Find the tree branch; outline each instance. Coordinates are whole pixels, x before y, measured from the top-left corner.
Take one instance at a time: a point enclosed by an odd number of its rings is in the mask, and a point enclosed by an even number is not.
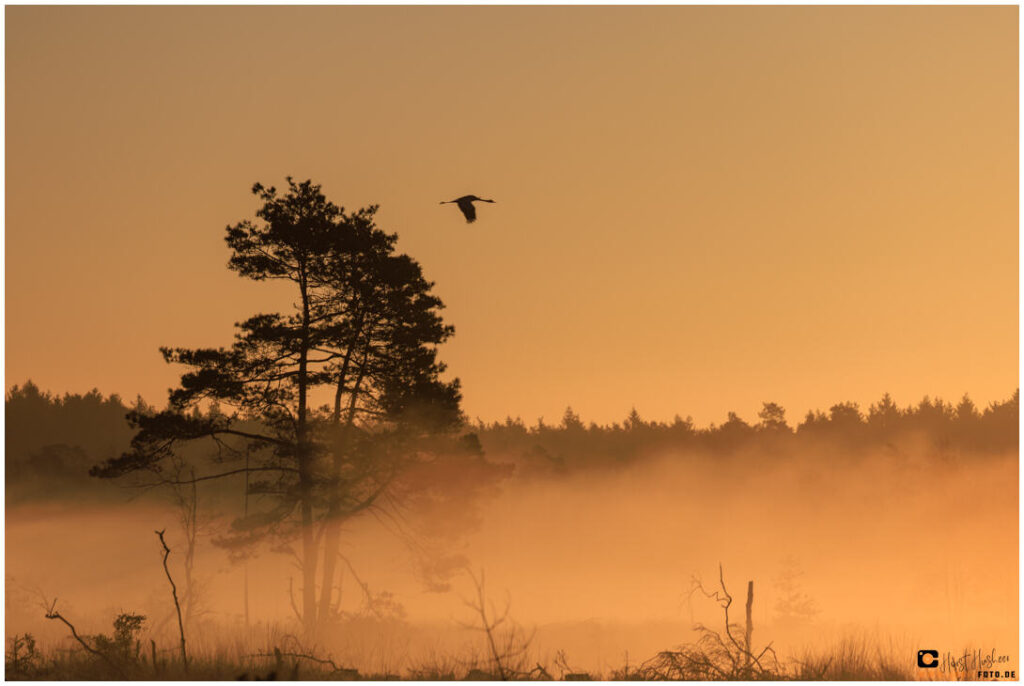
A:
[[[216,479],[242,473],[253,472],[281,472],[298,473],[298,469],[290,467],[281,466],[279,467],[270,467],[260,468],[256,467],[242,468],[216,474],[203,476],[185,480],[173,480],[169,479],[161,480],[158,485],[168,484],[173,485],[188,485],[203,481]]]

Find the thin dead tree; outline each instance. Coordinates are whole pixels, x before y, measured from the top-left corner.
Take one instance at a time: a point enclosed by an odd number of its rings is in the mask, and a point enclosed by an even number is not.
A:
[[[523,637],[518,627],[509,620],[510,602],[507,596],[503,612],[497,612],[493,604],[487,602],[485,588],[485,575],[482,569],[479,578],[472,571],[467,569],[476,591],[476,599],[464,601],[465,605],[473,610],[480,618],[480,624],[463,624],[464,627],[482,631],[486,637],[489,652],[499,679],[503,681],[521,677],[525,674],[521,668],[533,638],[532,632],[528,637]],[[498,628],[505,624],[508,628],[503,640],[498,637]]]
[[[739,629],[738,625],[730,621],[729,612],[733,599],[726,587],[721,563],[719,569],[719,590],[707,590],[699,579],[693,578],[690,594],[698,593],[716,602],[724,612],[724,635],[701,624],[696,624],[694,629],[702,634],[696,643],[681,646],[678,650],[664,651],[642,665],[639,671],[644,678],[682,680],[743,680],[780,678],[782,674],[775,651],[770,643],[756,654],[752,644],[753,624],[752,619],[753,597],[753,581],[748,581],[746,605],[746,624],[742,641],[733,633]]]
[[[155,532],[159,539],[164,551],[163,558],[163,566],[167,577],[171,586],[172,596],[177,614],[180,638],[180,642],[183,667],[187,673],[188,668],[188,662],[186,648],[186,642],[181,610],[175,583],[170,573],[167,561],[171,551],[167,545],[164,538],[164,530],[159,530]]]

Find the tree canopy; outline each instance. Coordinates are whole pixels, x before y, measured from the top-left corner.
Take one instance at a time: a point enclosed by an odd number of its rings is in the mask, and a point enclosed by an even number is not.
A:
[[[289,180],[287,192],[256,184],[252,191],[262,202],[255,218],[227,227],[226,241],[231,251],[229,268],[254,281],[289,281],[294,297],[292,312],[258,313],[237,324],[232,346],[215,348],[162,348],[165,361],[187,368],[163,412],[134,411],[129,418],[137,429],[129,451],[92,469],[94,476],[109,477],[144,471],[159,477],[179,454],[183,444],[206,439],[216,463],[247,461],[245,465],[195,477],[209,479],[245,472],[260,477],[249,485],[250,491],[265,496],[269,505],[237,522],[226,544],[241,545],[273,535],[283,539],[302,538],[303,620],[310,634],[330,610],[340,522],[378,504],[410,464],[452,457],[484,461],[478,445],[468,452],[452,433],[461,423],[459,380],[444,380],[445,365],[437,358],[437,347],[454,333],[439,315],[443,306],[416,260],[395,251],[397,236],[380,230],[374,223],[375,205],[350,213],[328,201],[317,184]],[[319,603],[316,597],[316,571],[321,561],[323,573]],[[317,521],[323,525],[320,537],[312,530]]]

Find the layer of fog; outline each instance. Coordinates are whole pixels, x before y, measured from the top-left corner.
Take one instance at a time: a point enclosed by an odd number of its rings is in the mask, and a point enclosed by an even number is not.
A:
[[[499,496],[482,507],[482,524],[447,551],[464,555],[474,570],[485,570],[488,595],[500,609],[510,600],[510,616],[528,632],[536,628],[533,647],[539,658],[564,650],[574,668],[606,670],[693,639],[695,622],[721,627],[721,612],[712,600],[690,593],[694,577],[716,589],[719,562],[729,591],[736,597],[732,619],[740,621],[747,579],[755,581],[755,645],[773,640],[783,656],[855,632],[910,646],[955,651],[969,645],[1018,657],[1018,456],[941,459],[904,452],[862,458],[825,454],[793,457],[753,455],[719,459],[669,454],[621,468],[510,479]],[[65,628],[43,618],[42,600],[58,598],[58,607],[84,633],[108,632],[118,612],[141,612],[172,648],[172,607],[154,530],[167,528],[173,572],[181,583],[182,536],[174,508],[135,501],[114,506],[28,505],[6,512],[6,634],[30,632],[49,642],[65,640]],[[322,649],[363,669],[401,669],[429,653],[462,653],[481,648],[481,635],[460,627],[477,619],[463,601],[474,594],[468,575],[457,575],[446,592],[428,592],[416,572],[417,564],[388,521],[367,517],[346,526],[345,554],[372,593],[389,592],[405,619],[376,623],[370,632],[339,629],[323,641]],[[194,574],[201,583],[201,615],[193,628],[195,644],[224,642],[243,627],[243,568],[204,538],[199,547]],[[250,619],[260,630],[250,641],[274,641],[266,625],[297,633],[288,593],[291,578],[297,593],[301,575],[287,555],[266,552],[247,563]],[[341,609],[359,613],[366,596],[347,570],[343,579]],[[779,606],[788,588],[811,601],[817,612],[797,615]]]

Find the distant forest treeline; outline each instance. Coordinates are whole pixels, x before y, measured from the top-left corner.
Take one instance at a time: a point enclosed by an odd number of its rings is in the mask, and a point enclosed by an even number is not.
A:
[[[490,424],[478,421],[469,424],[489,458],[515,461],[526,472],[554,472],[623,463],[654,454],[681,452],[721,455],[750,451],[774,454],[840,451],[844,454],[919,446],[940,454],[985,454],[1016,450],[1018,444],[1019,388],[1006,400],[980,409],[965,395],[956,405],[927,397],[913,406],[899,407],[888,394],[865,410],[850,402],[836,404],[826,412],[812,411],[793,427],[787,420],[784,407],[765,402],[756,423],[749,423],[730,411],[725,422],[700,429],[691,420],[678,417],[671,423],[645,421],[635,410],[622,422],[609,425],[587,424],[569,407],[558,425],[538,421],[530,427],[518,418]],[[83,394],[56,395],[42,391],[30,381],[10,389],[6,395],[6,477],[8,486],[42,477],[51,484],[89,481],[88,468],[127,449],[133,433],[124,416],[130,409],[139,407],[141,400],[129,405],[116,395],[105,397],[96,390]]]
[[[529,467],[573,468],[585,465],[621,463],[651,455],[686,452],[713,456],[739,453],[782,454],[857,454],[880,450],[893,451],[924,449],[934,455],[1002,453],[1018,449],[1019,388],[1007,399],[980,410],[966,394],[956,405],[927,396],[915,405],[899,407],[888,393],[865,411],[856,403],[844,402],[831,406],[828,412],[810,411],[795,427],[788,422],[784,408],[773,402],[764,402],[756,423],[749,423],[730,411],[725,422],[699,429],[690,418],[675,417],[672,423],[645,421],[635,409],[621,422],[608,425],[587,424],[569,407],[558,425],[549,425],[540,420],[532,427],[515,418],[489,424],[478,421],[472,426],[487,453],[493,457],[514,454]]]

